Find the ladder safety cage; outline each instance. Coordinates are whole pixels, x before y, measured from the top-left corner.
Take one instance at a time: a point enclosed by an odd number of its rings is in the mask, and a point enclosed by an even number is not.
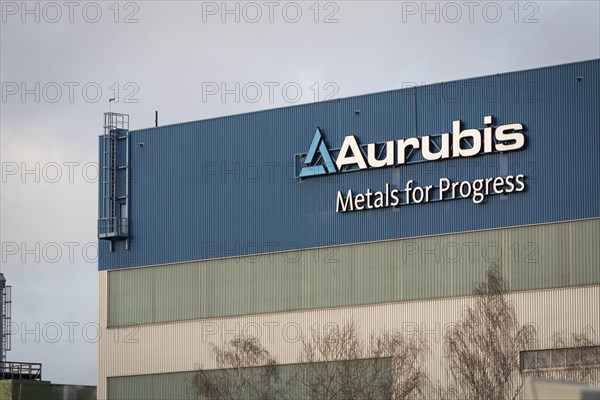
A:
[[[113,250],[114,240],[125,240],[125,247],[128,248],[129,225],[128,221],[129,211],[129,184],[130,180],[129,149],[129,115],[109,112],[104,114],[104,133],[101,137],[100,144],[100,191],[101,203],[99,208],[98,231],[98,239],[110,240],[110,250]]]
[[[11,286],[8,285],[1,289],[0,290],[2,298],[2,308],[1,312],[2,320],[0,323],[2,323],[2,338],[1,342],[2,346],[0,353],[2,356],[0,362],[4,362],[6,358],[6,352],[11,350],[11,335],[12,331],[11,320],[11,307],[12,301],[11,290]]]

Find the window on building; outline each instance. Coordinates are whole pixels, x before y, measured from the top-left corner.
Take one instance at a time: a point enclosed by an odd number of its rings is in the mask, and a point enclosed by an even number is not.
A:
[[[600,346],[587,346],[585,347],[562,348],[530,351],[525,351],[520,353],[520,370],[530,370],[552,368],[571,368],[593,366],[600,366]]]

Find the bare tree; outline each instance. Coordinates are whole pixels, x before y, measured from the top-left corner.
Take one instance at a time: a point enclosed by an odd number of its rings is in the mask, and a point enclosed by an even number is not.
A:
[[[237,336],[221,348],[214,346],[212,350],[219,370],[210,370],[198,369],[192,380],[192,387],[196,398],[211,400],[236,399],[279,399],[284,397],[278,386],[280,379],[276,361],[261,344],[258,338],[249,336]]]
[[[360,337],[356,323],[352,321],[348,321],[340,326],[332,324],[323,333],[313,332],[310,338],[303,340],[300,360],[304,365],[301,383],[307,396],[313,399],[408,399],[422,394],[428,378],[421,368],[420,357],[427,351],[427,343],[422,334],[416,334],[408,337],[397,331],[382,331],[378,336],[372,335],[366,342]]]
[[[516,318],[514,306],[506,300],[506,284],[497,266],[491,266],[487,272],[485,282],[477,287],[475,292],[477,296],[474,306],[466,309],[461,321],[448,330],[444,336],[444,353],[447,360],[450,383],[446,390],[446,395],[451,398],[486,400],[516,399],[521,392],[523,383],[519,375],[519,353],[529,348],[536,339],[536,331],[534,326],[529,324],[520,325]]]

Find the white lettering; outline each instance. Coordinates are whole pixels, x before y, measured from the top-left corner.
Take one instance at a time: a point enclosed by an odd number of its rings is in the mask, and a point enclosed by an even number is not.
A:
[[[356,164],[361,169],[367,169],[367,165],[363,157],[363,154],[353,134],[348,136],[346,136],[340,150],[336,163],[339,171],[344,165],[351,165]],[[349,151],[352,152],[352,156],[347,155]]]

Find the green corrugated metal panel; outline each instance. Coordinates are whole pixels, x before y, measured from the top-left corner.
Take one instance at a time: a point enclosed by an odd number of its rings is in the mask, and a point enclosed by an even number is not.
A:
[[[600,219],[390,241],[254,256],[134,269],[109,271],[109,325],[137,324],[321,308],[469,295],[477,284],[483,281],[486,269],[494,262],[500,265],[511,290],[526,290],[600,283],[600,250],[598,244],[600,233]]]
[[[108,394],[107,398],[113,400],[126,400],[170,398],[185,398],[178,390],[183,388],[183,374],[160,374],[156,375],[149,375],[125,377],[113,378],[108,378]],[[168,396],[159,397],[163,389],[171,391]]]
[[[571,251],[572,263],[573,267],[571,277],[571,285],[583,285],[592,280],[600,280],[600,224],[597,220],[591,220],[582,222],[576,226],[571,225],[571,243],[572,247]]]
[[[166,399],[175,400],[200,399],[204,397],[194,395],[193,380],[195,371],[185,372],[117,377],[108,377],[107,400],[162,400]],[[340,368],[341,362],[324,362],[320,363],[276,365],[279,380],[272,387],[273,398],[290,399],[310,399],[309,392],[302,379],[319,373],[324,368],[328,368],[328,376],[337,377],[335,369]],[[353,370],[362,379],[376,378],[368,382],[376,389],[373,399],[386,398],[383,394],[391,384],[391,367],[389,358],[381,358],[374,361],[373,359],[353,360],[345,365],[346,379],[351,378]],[[260,378],[264,372],[264,367],[244,368],[242,374],[242,379],[251,382],[260,382]],[[218,375],[228,373],[224,370],[212,370],[207,372],[207,376],[219,382]],[[246,391],[246,396],[234,398],[242,400],[253,400],[259,398],[256,393]],[[334,379],[332,386],[345,384],[343,380]],[[371,376],[370,371],[379,371]],[[373,362],[378,362],[376,370]],[[343,398],[339,395],[332,398]]]
[[[393,242],[386,243],[375,243],[358,246],[348,246],[317,250],[314,255],[307,255],[304,265],[306,276],[304,283],[306,286],[304,303],[306,308],[318,308],[342,306],[350,304],[364,304],[388,302],[394,300],[394,278],[397,270],[394,253],[389,251],[393,246]]]
[[[302,292],[302,265],[298,262],[294,262],[290,255],[278,254],[210,261],[198,265],[205,268],[206,280],[205,305],[206,303],[205,317],[215,317],[225,315],[253,314],[258,310],[282,311],[301,308]]]
[[[194,376],[195,372],[182,372],[174,373],[134,376],[120,377],[108,377],[108,400],[162,400],[166,399],[177,400],[197,399],[202,398],[195,396],[192,384],[192,380]],[[284,369],[282,365],[279,369]]]
[[[495,261],[492,249],[500,246],[502,234],[500,230],[494,230],[454,235],[436,236],[399,241],[401,248],[401,259],[399,279],[401,295],[397,300],[407,300],[446,297],[471,294],[475,285],[483,280],[485,269]]]
[[[152,281],[153,275],[153,270],[149,269],[145,271],[130,269],[132,270],[122,270],[120,274],[110,275],[108,288],[109,292],[108,307],[108,325],[123,325],[139,323],[148,323],[155,320],[153,309],[154,286]]]
[[[506,256],[503,265],[506,274],[510,273],[510,278],[507,280],[512,290],[524,290],[532,288],[537,289],[568,286],[572,285],[570,277],[572,266],[570,260],[570,230],[574,225],[581,229],[581,223],[573,223],[569,224],[557,224],[533,226],[522,229],[509,230],[505,231],[504,249]]]
[[[200,302],[197,295],[199,290],[200,276],[202,269],[196,265],[188,264],[178,265],[176,274],[171,273],[169,269],[165,268],[153,268],[149,275],[152,275],[156,296],[153,297],[153,309],[154,315],[157,320],[184,320],[197,318],[201,315],[200,308]]]

